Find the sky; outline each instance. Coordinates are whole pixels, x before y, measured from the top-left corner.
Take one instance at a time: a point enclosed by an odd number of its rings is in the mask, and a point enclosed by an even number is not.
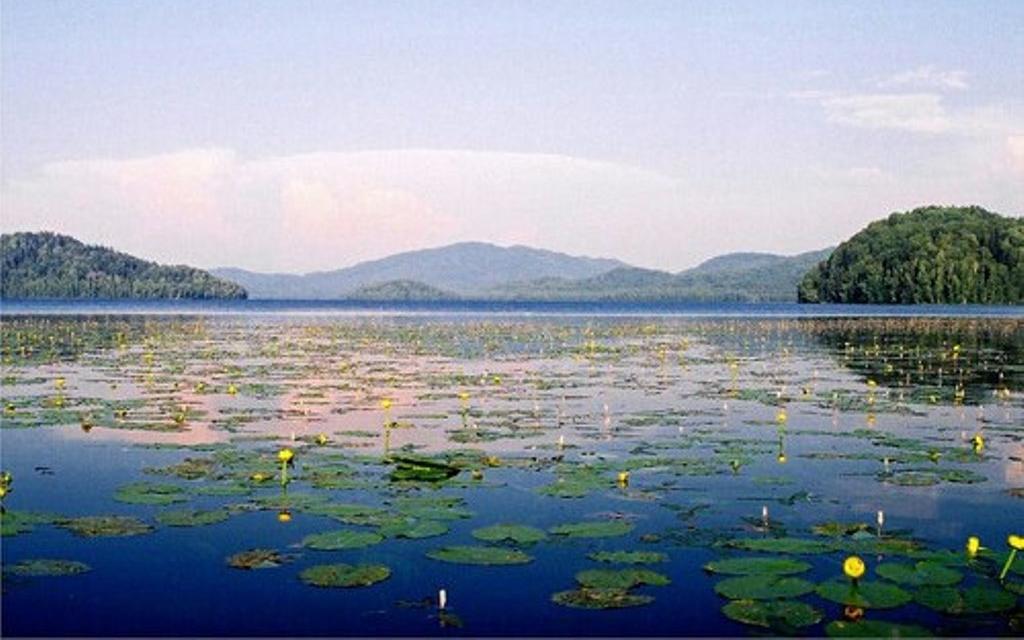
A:
[[[638,266],[678,271],[730,250],[795,254],[837,244],[874,219],[926,204],[976,204],[1007,215],[1024,215],[1024,2],[874,2],[582,1],[465,2],[157,0],[94,1],[2,0],[0,12],[0,230],[53,230],[161,262],[287,272],[333,269],[402,251],[470,240],[535,246],[574,254],[617,258]]]

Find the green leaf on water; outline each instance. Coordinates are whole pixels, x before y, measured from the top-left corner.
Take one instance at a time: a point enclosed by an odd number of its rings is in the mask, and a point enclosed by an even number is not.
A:
[[[914,594],[914,600],[918,603],[929,608],[945,613],[957,615],[968,614],[989,614],[1008,610],[1013,608],[1016,604],[1017,596],[998,587],[978,585],[961,590],[951,586],[924,586]]]
[[[617,564],[651,564],[660,563],[668,561],[668,557],[665,553],[656,552],[634,551],[600,551],[591,553],[587,556],[593,561]]]
[[[232,567],[237,569],[248,570],[275,568],[291,560],[291,556],[282,554],[275,550],[256,548],[240,552],[231,556],[226,559],[227,564]]]
[[[545,531],[530,526],[514,524],[498,524],[492,526],[476,529],[471,532],[473,537],[486,542],[508,542],[525,545],[534,544],[547,538]]]
[[[48,577],[76,575],[90,571],[91,567],[84,563],[70,560],[37,558],[22,560],[4,570],[16,575],[28,577]]]
[[[632,531],[635,527],[632,523],[621,520],[610,520],[606,521],[592,521],[571,523],[550,527],[549,532],[555,535],[573,538],[592,538],[615,537],[625,535]]]
[[[670,584],[670,579],[665,575],[646,569],[639,569],[632,568],[619,570],[607,569],[596,569],[583,571],[576,574],[575,579],[584,587],[594,589],[629,589],[641,585],[664,586]]]
[[[741,623],[749,625],[783,630],[814,625],[821,621],[823,615],[821,611],[803,602],[782,600],[778,601],[732,600],[723,607],[722,611],[726,617]]]
[[[715,585],[715,591],[722,596],[734,600],[766,600],[798,597],[814,591],[815,585],[809,581],[798,578],[769,574],[756,574],[724,579]]]
[[[449,563],[479,565],[513,565],[524,564],[532,561],[532,557],[520,551],[501,547],[469,546],[449,546],[429,551],[426,555],[432,559]]]
[[[910,586],[947,586],[959,583],[963,577],[961,573],[935,562],[922,561],[914,565],[895,563],[884,563],[877,566],[875,570],[878,575],[891,581]]]
[[[84,516],[86,517],[68,518],[57,521],[57,525],[68,530],[77,535],[84,537],[124,537],[145,534],[152,531],[153,527],[135,517],[127,516]]]
[[[912,600],[911,594],[896,585],[879,582],[859,582],[856,586],[848,580],[841,578],[824,582],[818,585],[816,592],[822,598],[841,604],[873,609],[895,608],[906,604]]]
[[[880,620],[866,619],[855,622],[841,620],[830,622],[825,629],[826,635],[830,637],[869,638],[897,638],[932,637],[931,632],[921,626],[900,624]]]
[[[734,575],[751,575],[768,574],[781,575],[802,573],[810,569],[811,565],[804,561],[787,558],[761,557],[754,557],[750,558],[732,558],[713,561],[704,565],[704,570],[712,573]]]
[[[369,586],[387,579],[391,574],[391,569],[383,565],[373,564],[365,564],[351,565],[339,563],[335,564],[317,565],[307,568],[300,573],[300,579],[306,584],[317,587],[328,588],[345,588]]]
[[[728,540],[723,543],[726,547],[751,551],[761,552],[806,555],[830,553],[835,548],[831,543],[814,539],[784,537],[780,538],[743,538]]]
[[[188,496],[181,487],[175,485],[140,482],[126,485],[119,488],[114,496],[114,500],[131,504],[154,505],[167,505],[188,500]]]
[[[615,609],[641,606],[653,602],[654,598],[650,596],[634,594],[622,589],[596,589],[583,588],[579,589],[559,592],[552,595],[552,601],[558,605],[574,608],[599,610],[604,609]]]
[[[380,543],[384,539],[382,535],[376,532],[343,530],[338,530],[309,535],[302,540],[302,546],[317,550],[337,550],[363,548]]]
[[[414,518],[404,518],[400,517],[380,524],[377,532],[386,537],[393,538],[419,539],[440,536],[446,534],[449,530],[448,525],[443,522],[428,520],[421,520]]]

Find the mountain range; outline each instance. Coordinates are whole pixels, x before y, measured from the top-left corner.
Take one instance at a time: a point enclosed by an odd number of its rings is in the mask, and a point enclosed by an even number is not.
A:
[[[797,284],[809,269],[828,257],[831,249],[786,256],[764,253],[736,253],[715,257],[691,269],[677,273],[633,267],[618,260],[571,255],[521,246],[503,247],[481,242],[463,242],[436,248],[406,252],[337,270],[298,275],[254,272],[233,268],[211,269],[212,275],[245,287],[251,298],[310,299],[419,300],[478,299],[548,301],[592,300],[611,301],[717,300],[752,301],[795,301]]]

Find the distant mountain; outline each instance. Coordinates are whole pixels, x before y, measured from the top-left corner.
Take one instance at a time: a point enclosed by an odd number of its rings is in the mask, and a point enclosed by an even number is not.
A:
[[[943,303],[1024,304],[1024,218],[1002,216],[979,207],[951,207],[929,206],[902,213],[894,213],[884,220],[875,221],[836,248],[829,258],[810,268],[798,287],[801,302],[874,303],[908,304]]]
[[[186,266],[164,266],[103,247],[87,245],[71,237],[47,232],[35,233],[0,234],[0,259],[2,263],[0,274],[0,298],[10,299],[17,298],[168,298],[179,299],[246,298],[246,291],[237,284],[219,279],[204,271]]]
[[[734,253],[713,258],[696,267],[673,275],[667,272],[629,267],[622,267],[588,278],[573,280],[565,278],[551,278],[526,282],[515,282],[497,286],[487,292],[488,296],[504,300],[592,300],[615,301],[741,301],[745,302],[796,301],[795,287],[809,268],[828,257],[831,248],[792,256],[758,253]]]
[[[488,289],[512,281],[526,281],[544,278],[582,279],[598,275],[626,264],[616,260],[571,256],[565,254],[520,246],[504,247],[478,242],[464,242],[437,248],[406,252],[342,269],[301,275],[265,274],[225,268],[211,270],[213,274],[244,286],[253,298],[300,298],[317,299],[348,298],[361,288],[396,281],[412,281],[460,296],[481,296]]]
[[[457,295],[416,281],[404,280],[397,280],[361,287],[347,296],[351,300],[374,301],[440,301],[458,299]]]

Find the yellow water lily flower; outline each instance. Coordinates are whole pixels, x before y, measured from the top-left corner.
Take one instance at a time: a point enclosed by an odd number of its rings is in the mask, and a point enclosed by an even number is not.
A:
[[[999,576],[999,580],[1002,581],[1006,576],[1016,557],[1017,552],[1024,549],[1024,536],[1017,534],[1010,534],[1007,539],[1007,544],[1012,548]]]
[[[277,455],[279,461],[286,464],[292,461],[294,457],[294,452],[288,448],[284,448],[279,451]]]
[[[1024,550],[1024,536],[1012,534],[1008,536],[1007,541],[1008,545],[1015,550]]]
[[[255,472],[250,476],[250,480],[255,482],[260,483],[264,482],[268,480],[272,477],[270,474],[259,472]]]
[[[328,442],[328,437],[323,433],[319,433],[315,439],[315,443],[320,446],[325,446]]]
[[[292,520],[292,516],[290,512],[286,510],[282,510],[277,515],[277,520],[282,523],[287,523]]]
[[[985,444],[984,437],[979,433],[974,436],[971,441],[973,449],[976,453],[981,452],[984,448]]]
[[[777,412],[776,417],[776,423],[783,424],[787,422],[788,418],[787,412],[784,407]]]
[[[970,557],[975,557],[981,549],[980,540],[977,536],[971,536],[967,539],[966,548],[967,552]]]
[[[390,409],[392,405],[392,401],[386,398],[380,401],[380,407],[385,411]]]
[[[843,571],[846,576],[853,580],[857,580],[863,576],[865,572],[865,565],[862,559],[857,556],[853,555],[846,558],[843,564]]]
[[[628,471],[622,471],[618,473],[617,480],[619,485],[623,486],[627,486],[629,482],[630,474]]]

